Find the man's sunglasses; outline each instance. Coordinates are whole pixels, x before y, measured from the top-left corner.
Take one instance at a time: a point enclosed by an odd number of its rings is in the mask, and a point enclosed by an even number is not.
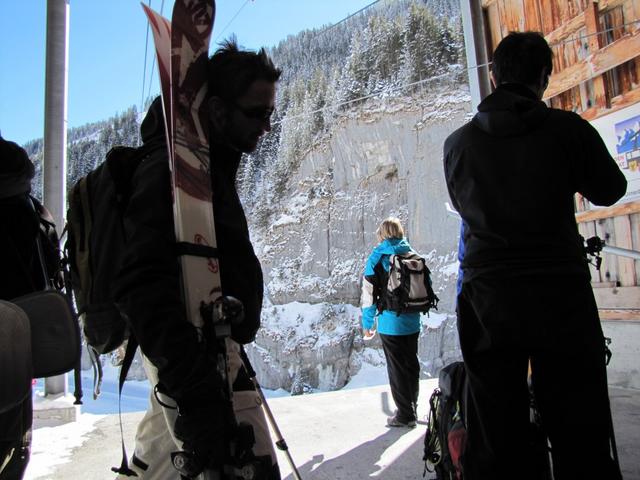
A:
[[[238,110],[242,112],[244,116],[250,119],[261,120],[265,121],[270,119],[276,109],[273,107],[268,108],[264,107],[248,107],[250,108],[243,107],[234,102],[233,104]]]

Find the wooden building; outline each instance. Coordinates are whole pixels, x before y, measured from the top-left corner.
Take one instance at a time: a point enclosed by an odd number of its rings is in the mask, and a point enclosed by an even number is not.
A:
[[[610,246],[632,251],[627,256],[604,253],[601,271],[592,269],[592,283],[599,307],[605,335],[613,337],[613,351],[622,350],[619,355],[628,359],[613,373],[613,383],[640,388],[640,364],[637,359],[640,352],[640,261],[632,257],[640,251],[640,0],[461,0],[468,62],[470,69],[470,84],[474,106],[490,91],[487,67],[476,68],[491,61],[491,54],[501,39],[511,31],[539,31],[544,35],[554,51],[554,68],[544,99],[551,107],[574,111],[589,121],[599,132],[628,180],[627,195],[613,207],[597,208],[578,195],[576,199],[576,218],[582,235],[587,238],[597,234]]]

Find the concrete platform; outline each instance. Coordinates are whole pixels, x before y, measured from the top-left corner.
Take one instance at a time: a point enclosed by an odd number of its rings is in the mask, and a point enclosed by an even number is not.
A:
[[[304,480],[330,480],[379,478],[392,480],[421,479],[423,471],[422,445],[425,428],[423,424],[414,429],[389,429],[384,426],[386,415],[391,412],[388,385],[353,390],[271,399],[269,403]],[[32,478],[75,480],[99,480],[116,478],[109,468],[120,463],[120,433],[117,414],[100,418],[89,430],[82,445],[74,449],[67,462],[58,466],[49,474]],[[612,388],[611,393],[619,451],[625,480],[640,480],[640,391]],[[129,453],[133,448],[133,439],[136,425],[143,412],[123,415],[123,425]],[[421,381],[419,414],[427,414],[428,400],[437,380]],[[291,470],[281,451],[279,457],[283,479],[292,480]],[[36,428],[34,438],[39,435]]]
[[[34,425],[52,427],[76,421],[81,413],[80,406],[74,404],[75,398],[71,395],[59,394],[46,398],[40,395],[35,396],[33,404],[33,417]]]

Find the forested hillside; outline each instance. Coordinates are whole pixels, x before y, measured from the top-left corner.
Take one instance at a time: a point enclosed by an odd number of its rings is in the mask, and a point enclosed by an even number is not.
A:
[[[424,91],[439,84],[430,80],[461,72],[459,66],[464,63],[462,28],[458,3],[452,0],[432,1],[401,0],[382,4],[333,27],[326,29],[304,31],[283,41],[270,51],[274,61],[284,71],[279,87],[273,129],[254,154],[246,160],[239,176],[240,193],[247,206],[254,211],[259,223],[266,224],[274,212],[270,211],[274,196],[281,196],[288,174],[296,168],[303,154],[328,133],[337,120],[347,112],[372,97],[389,97],[410,95],[416,90]]]
[[[115,145],[127,145],[136,146],[140,143],[138,114],[135,105],[126,111],[107,120],[88,124],[68,130],[67,151],[67,180],[69,188],[75,184],[78,180],[99,165],[104,159],[107,152]],[[37,198],[42,198],[42,171],[43,139],[37,139],[29,142],[23,146],[36,166],[36,175],[32,185]]]
[[[410,94],[412,89],[423,88],[426,80],[449,72],[450,66],[463,63],[463,43],[458,1],[453,0],[396,0],[382,2],[332,27],[303,31],[282,41],[270,50],[270,54],[283,72],[279,87],[273,130],[242,168],[239,175],[240,195],[250,209],[257,204],[268,205],[268,196],[282,194],[282,182],[304,152],[329,131],[330,126],[345,112],[366,100],[361,98],[376,94],[389,96]],[[139,145],[139,117],[136,106],[109,119],[68,130],[68,149],[67,178],[69,187],[103,161],[108,150],[116,145]],[[35,193],[41,198],[42,180],[42,138],[23,145],[36,165]],[[258,209],[255,213],[265,222],[272,212]],[[266,168],[269,172],[268,179],[262,176]]]

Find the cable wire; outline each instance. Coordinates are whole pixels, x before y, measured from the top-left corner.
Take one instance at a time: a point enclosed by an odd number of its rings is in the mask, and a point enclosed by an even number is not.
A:
[[[330,25],[325,28],[320,30],[317,35],[323,34],[337,26],[343,23],[349,19],[355,16],[369,8],[380,2],[382,0],[376,0],[371,3],[363,7],[354,13],[349,15],[341,20],[335,23]]]
[[[146,33],[145,44],[144,65],[143,70],[143,77],[141,97],[140,112],[143,112],[144,106],[144,96],[146,81],[146,67],[147,63],[148,43],[150,24],[149,20],[147,19]],[[151,0],[148,0],[148,7],[151,8]]]
[[[232,18],[225,26],[217,36],[214,41],[214,42],[218,40],[226,30],[233,22],[238,16],[248,3],[251,0],[246,0],[245,2],[236,13]]]
[[[449,72],[413,82],[394,87],[382,89],[353,99],[328,105],[310,112],[293,115],[286,115],[281,119],[272,123],[274,125],[280,124],[287,120],[305,117],[311,115],[332,109],[336,109],[340,107],[365,100],[382,95],[400,92],[407,88],[420,85],[424,85],[453,76],[481,68],[488,67],[493,63],[488,61],[487,63],[457,68]],[[618,26],[602,30],[583,36],[581,37],[593,36],[602,34],[628,26],[640,23],[640,19],[638,19]],[[554,46],[579,40],[580,39],[567,39],[549,45]],[[583,81],[591,80],[596,77],[593,76]]]

